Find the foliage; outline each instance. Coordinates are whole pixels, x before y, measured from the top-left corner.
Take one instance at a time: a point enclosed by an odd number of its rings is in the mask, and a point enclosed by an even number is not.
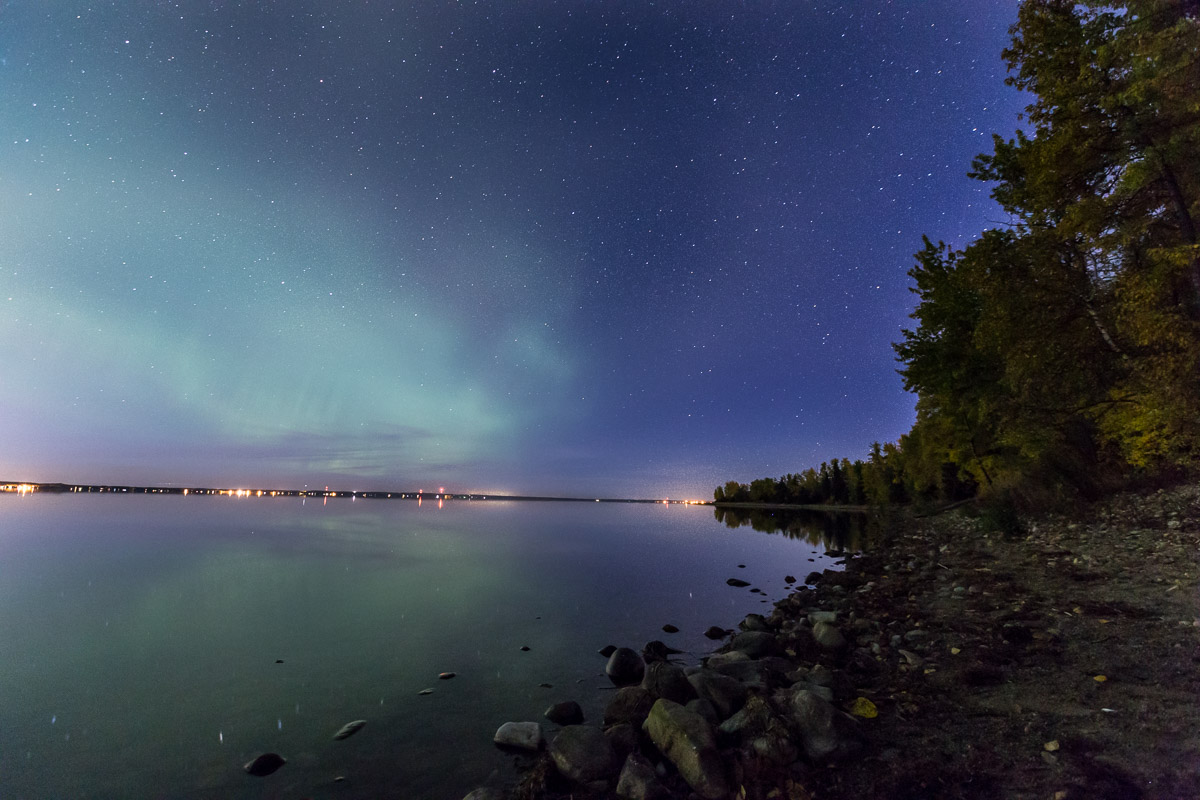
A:
[[[992,152],[976,157],[971,176],[994,184],[992,195],[1011,217],[1008,227],[990,230],[959,252],[925,239],[910,274],[918,301],[911,316],[916,323],[895,346],[906,388],[917,394],[917,421],[899,443],[873,447],[868,461],[832,462],[801,474],[732,485],[737,496],[758,502],[851,503],[952,502],[976,491],[1007,499],[996,508],[1011,508],[1011,492],[1058,491],[1088,494],[1102,491],[1106,476],[1170,470],[1194,460],[1200,450],[1200,239],[1200,3],[1177,0],[1083,0],[1024,0],[1005,56],[1010,83],[1033,96],[1024,116],[1032,128],[1008,140],[994,136]]]

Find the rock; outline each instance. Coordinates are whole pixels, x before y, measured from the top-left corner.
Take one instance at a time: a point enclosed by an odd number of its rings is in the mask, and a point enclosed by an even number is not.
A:
[[[640,683],[644,674],[644,664],[640,655],[630,648],[619,647],[611,655],[605,669],[606,674],[615,685],[622,686]]]
[[[841,713],[829,702],[807,688],[793,691],[789,704],[793,724],[799,733],[805,755],[815,763],[822,763],[834,760],[846,754],[848,749],[840,733],[838,723]]]
[[[574,725],[581,724],[584,720],[584,715],[582,709],[576,701],[563,701],[548,708],[544,713],[545,718],[556,724],[563,725]]]
[[[717,725],[722,721],[712,703],[708,700],[703,698],[696,698],[685,704],[685,708],[693,712],[698,714],[713,726]]]
[[[653,765],[644,757],[636,753],[631,753],[625,761],[616,788],[617,796],[626,800],[664,800],[669,796],[667,791],[658,778]]]
[[[847,641],[835,625],[824,622],[818,622],[813,626],[812,634],[817,644],[824,649],[831,652],[841,652],[847,647]]]
[[[822,572],[817,572],[811,572],[806,578],[804,583],[812,585],[818,584],[824,576]]]
[[[252,776],[263,777],[267,776],[273,773],[286,763],[286,759],[275,753],[265,753],[258,756],[254,759],[243,766],[244,771]]]
[[[648,715],[655,700],[647,690],[639,686],[631,686],[618,689],[605,708],[603,722],[606,727],[622,723],[630,724],[640,728]]]
[[[532,751],[540,750],[544,742],[541,726],[536,722],[506,722],[494,733],[494,743],[500,746]]]
[[[707,638],[715,640],[723,638],[728,634],[727,630],[715,626],[711,626],[706,630],[704,634]]]
[[[762,660],[754,659],[720,664],[712,668],[717,672],[732,678],[750,687],[764,688],[771,684],[776,683],[779,676],[774,675],[770,666]]]
[[[751,613],[746,616],[739,624],[739,628],[743,631],[750,631],[769,632],[770,628],[766,620],[761,614]]]
[[[705,665],[711,669],[716,669],[726,664],[737,662],[742,662],[752,660],[746,653],[736,650],[724,653],[715,653],[705,658]]]
[[[599,655],[600,655],[607,659],[617,650],[616,646],[610,644],[602,648],[598,651]]]
[[[636,727],[627,723],[622,723],[604,728],[604,734],[612,745],[617,757],[618,762],[622,762],[631,753],[639,751],[641,743],[640,724]]]
[[[659,699],[652,708],[644,727],[656,747],[676,768],[681,776],[696,793],[706,800],[722,800],[730,794],[722,760],[718,752],[712,728],[702,717],[669,700]]]
[[[680,666],[663,661],[658,661],[647,665],[641,686],[649,692],[653,698],[666,698],[683,705],[698,697],[697,693]]]
[[[807,617],[810,624],[815,626],[818,623],[836,624],[837,620],[837,613],[833,611],[821,610],[810,612]]]
[[[662,630],[667,633],[675,633],[679,632],[679,628],[672,624],[666,624],[662,626]]]
[[[748,692],[745,686],[734,678],[709,669],[702,669],[688,676],[688,680],[696,690],[699,697],[711,703],[720,719],[726,719],[740,709],[746,701]]]
[[[927,630],[921,629],[913,629],[906,632],[903,637],[903,640],[911,644],[917,644],[925,642],[930,638],[930,634]]]
[[[438,674],[438,678],[441,680],[448,680],[456,677],[456,672],[443,672]]]
[[[738,588],[741,588],[750,586],[749,582],[736,578],[730,578],[726,580],[727,585]]]
[[[743,652],[752,659],[760,658],[764,656],[777,654],[779,650],[774,634],[763,631],[745,631],[734,636],[730,646],[735,650]]]
[[[784,579],[786,584],[792,584],[796,582],[795,576],[790,575],[786,575]]]
[[[608,779],[615,771],[615,753],[611,743],[598,728],[579,725],[563,727],[550,743],[549,752],[558,771],[565,777],[579,784]]]
[[[366,725],[366,720],[356,720],[343,725],[333,736],[333,740],[342,740],[352,736]]]
[[[766,701],[756,695],[750,697],[744,708],[720,726],[721,733],[733,737],[742,742],[745,748],[756,756],[779,765],[791,764],[797,758],[797,749],[791,738],[785,725],[772,713]]]
[[[435,691],[431,688],[427,688],[419,691],[418,693],[420,696],[424,696],[431,695]]]

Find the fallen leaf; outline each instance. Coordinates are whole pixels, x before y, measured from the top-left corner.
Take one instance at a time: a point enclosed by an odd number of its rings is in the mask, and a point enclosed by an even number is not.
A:
[[[868,699],[860,696],[855,699],[851,705],[849,712],[853,715],[869,719],[874,718],[878,716],[878,710],[874,703]]]
[[[1048,752],[1054,752],[1060,750],[1060,744],[1058,740],[1053,740],[1046,742],[1043,746],[1044,750]]]
[[[1097,675],[1092,679],[1098,683],[1102,683],[1107,681],[1107,677],[1104,675]]]

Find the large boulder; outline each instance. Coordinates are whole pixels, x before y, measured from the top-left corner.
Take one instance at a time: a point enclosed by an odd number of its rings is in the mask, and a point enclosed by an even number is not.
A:
[[[581,784],[607,779],[615,773],[617,765],[613,746],[600,729],[588,726],[572,725],[563,727],[550,743],[549,752],[557,770],[565,777]]]
[[[532,751],[539,750],[544,742],[540,725],[536,722],[506,722],[494,733],[494,743],[500,746]]]
[[[697,698],[697,692],[689,681],[682,667],[665,661],[657,661],[648,664],[641,685],[645,689],[655,698],[665,698],[685,706],[689,701]]]
[[[653,704],[654,699],[647,690],[639,686],[631,686],[618,689],[610,700],[605,709],[603,717],[605,727],[624,723],[640,728],[648,715]]]
[[[645,730],[658,750],[675,766],[680,775],[697,794],[706,800],[722,800],[729,795],[729,787],[711,726],[699,715],[670,700],[660,699],[655,702],[645,724]]]
[[[637,651],[630,648],[619,647],[610,656],[605,669],[606,674],[615,685],[620,686],[634,685],[640,683],[643,677],[645,668],[642,658]]]

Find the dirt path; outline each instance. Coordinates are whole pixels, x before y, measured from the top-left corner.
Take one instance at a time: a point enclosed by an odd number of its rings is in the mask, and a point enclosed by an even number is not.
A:
[[[915,522],[874,554],[851,561],[843,575],[827,575],[802,602],[841,612],[856,647],[842,670],[849,691],[873,700],[880,716],[861,721],[867,741],[861,759],[812,772],[803,783],[810,798],[1119,798],[1200,798],[1200,611],[1197,600],[1200,565],[1200,487],[1188,486],[1147,496],[1123,495],[1095,508],[1086,522],[1044,518],[1016,536],[984,531],[980,522],[957,514]]]

